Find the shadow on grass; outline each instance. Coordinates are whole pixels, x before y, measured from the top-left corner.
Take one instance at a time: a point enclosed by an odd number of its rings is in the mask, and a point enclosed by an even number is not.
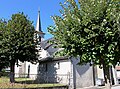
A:
[[[26,84],[59,84],[54,82],[52,83],[53,82],[48,82],[42,83],[37,80],[23,80],[19,81],[15,81],[15,83]]]
[[[25,81],[17,81],[14,83],[21,84],[27,84],[25,89],[68,89],[68,86],[67,85],[57,84],[52,83],[54,84],[48,83],[38,83],[38,81],[34,80],[27,80]]]
[[[24,80],[22,81],[15,81],[15,83],[26,84],[37,84],[39,83],[35,80]]]

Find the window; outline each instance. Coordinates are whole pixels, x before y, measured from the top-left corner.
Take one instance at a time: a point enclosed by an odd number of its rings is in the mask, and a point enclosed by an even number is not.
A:
[[[60,63],[59,62],[57,63],[58,69],[60,69]]]
[[[39,36],[39,40],[41,43],[41,36]]]
[[[48,70],[48,66],[49,65],[45,64],[45,69],[46,73]]]

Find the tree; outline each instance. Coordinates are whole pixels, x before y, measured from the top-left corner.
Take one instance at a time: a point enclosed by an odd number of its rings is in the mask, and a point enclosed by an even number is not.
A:
[[[2,69],[5,68],[9,67],[9,63],[7,59],[6,61],[6,56],[5,58],[4,54],[2,46],[2,42],[4,41],[1,41],[5,38],[3,38],[3,34],[6,28],[6,24],[7,25],[5,20],[1,19],[0,22],[0,73]]]
[[[55,26],[52,26],[48,27],[49,32],[53,35],[55,39],[54,42],[59,48],[63,48],[65,49],[61,52],[64,55],[77,57],[78,56],[80,57],[80,61],[79,64],[84,64],[88,63],[96,65],[99,65],[104,71],[104,77],[105,81],[106,89],[110,89],[110,82],[109,67],[114,66],[119,62],[120,62],[120,4],[119,0],[78,0],[78,2],[75,2],[75,0],[68,0],[63,4],[61,4],[61,5],[63,9],[59,12],[63,15],[61,16],[52,16],[53,21],[54,19]]]
[[[35,31],[31,21],[22,13],[16,13],[18,14],[13,14],[10,20],[8,20],[6,27],[6,31],[4,33],[3,38],[4,38],[2,43],[2,47],[4,51],[4,55],[9,62],[10,64],[10,82],[13,83],[14,81],[14,72],[15,62],[18,65],[19,64],[18,61],[22,62],[26,61],[31,62],[33,63],[37,61],[38,55],[38,50],[36,48],[37,43],[38,42],[34,41],[34,36],[35,38],[34,33]]]

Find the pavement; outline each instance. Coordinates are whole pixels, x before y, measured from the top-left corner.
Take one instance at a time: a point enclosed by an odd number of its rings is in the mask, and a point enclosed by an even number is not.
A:
[[[92,87],[91,85],[91,87],[81,88],[78,89],[105,89],[105,86],[96,86]],[[113,85],[111,89],[120,89],[120,85]]]
[[[113,88],[111,89],[120,89],[120,85],[115,85],[111,87]]]

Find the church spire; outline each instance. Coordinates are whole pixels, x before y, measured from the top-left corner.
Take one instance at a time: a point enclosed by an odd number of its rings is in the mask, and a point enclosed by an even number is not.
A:
[[[41,28],[41,24],[40,15],[40,11],[38,11],[38,16],[36,26],[36,31],[41,32],[42,32]]]
[[[36,30],[37,34],[37,35],[41,42],[42,40],[43,42],[44,38],[45,33],[43,33],[43,31],[41,29],[41,24],[40,15],[40,11],[38,11],[38,16],[36,26],[35,32]]]

